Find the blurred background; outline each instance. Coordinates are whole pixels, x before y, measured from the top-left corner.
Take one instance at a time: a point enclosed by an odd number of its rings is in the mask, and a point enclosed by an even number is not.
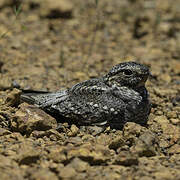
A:
[[[175,84],[179,83],[178,79],[180,66],[179,62],[180,56],[180,2],[169,0],[85,0],[26,0],[22,1],[18,0],[0,0],[0,85],[0,89],[8,89],[14,81],[24,88],[43,89],[54,91],[65,87],[69,87],[78,82],[84,80],[102,75],[110,69],[115,64],[125,61],[137,61],[146,64],[151,67],[153,78],[153,85],[166,85],[170,83]]]

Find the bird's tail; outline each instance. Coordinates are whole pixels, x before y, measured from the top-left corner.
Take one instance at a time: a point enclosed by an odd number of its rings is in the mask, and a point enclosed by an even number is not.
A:
[[[53,92],[39,91],[32,91],[28,92],[23,91],[23,92],[21,96],[21,101],[24,102],[28,102],[26,103],[37,105],[38,107],[45,108],[52,105],[53,104],[58,102],[62,100],[67,97],[67,95],[66,91],[62,91],[51,93]]]
[[[45,97],[50,93],[46,91],[42,91],[26,90],[22,90],[22,94],[21,94],[20,98],[22,102],[26,102],[30,104],[37,104],[37,105],[41,103],[44,98]]]

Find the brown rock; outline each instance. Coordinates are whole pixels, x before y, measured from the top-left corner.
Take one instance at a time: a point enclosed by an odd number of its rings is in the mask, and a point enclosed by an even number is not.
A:
[[[79,130],[79,129],[76,125],[72,124],[74,125],[71,125],[70,131],[71,130],[68,134],[68,136],[72,137],[76,136]]]
[[[90,133],[93,137],[100,134],[100,133],[104,131],[103,127],[95,126],[86,126],[85,129],[88,133],[89,135]]]
[[[41,130],[39,131],[46,130],[57,127],[57,123],[55,119],[46,113],[42,110],[34,106],[29,105],[26,103],[24,103],[20,105],[20,109],[16,112],[15,116],[13,119],[11,123],[11,126],[14,131],[18,131],[22,133],[29,134],[33,131],[36,130]]]
[[[169,154],[180,154],[180,145],[178,144],[176,144],[171,147],[170,148],[168,151]]]
[[[24,180],[24,179],[23,175],[22,175],[20,170],[18,169],[11,169],[13,170],[9,169],[8,170],[6,169],[4,170],[0,170],[1,180],[16,180],[16,179],[20,180]]]
[[[64,140],[64,144],[71,143],[71,144],[75,144],[76,146],[79,145],[83,144],[83,142],[81,138],[76,136],[77,137],[73,137],[69,138],[65,141]]]
[[[20,144],[19,149],[17,149],[17,154],[16,159],[20,165],[28,165],[32,164],[37,163],[37,162],[42,154],[41,155],[41,150],[32,146],[34,145],[32,143],[27,141],[28,142],[22,142],[24,143]]]
[[[73,5],[71,1],[67,0],[53,1],[53,4],[51,0],[43,0],[41,4],[40,14],[42,17],[55,18],[70,18],[72,17]]]
[[[71,159],[73,157],[78,157],[84,159],[90,159],[91,158],[90,151],[89,149],[85,148],[81,148],[77,149],[73,149],[68,152],[68,157],[67,155],[68,159]]]
[[[19,158],[19,165],[26,164],[24,165],[29,165],[33,163],[35,163],[39,160],[40,156],[40,154],[34,150],[35,151],[29,151],[23,154],[21,154],[21,156]]]
[[[169,123],[169,120],[165,117],[167,116],[158,116],[153,120],[155,121],[160,125],[164,134],[167,134],[165,135],[172,137],[170,136],[175,136],[179,134],[180,132],[180,131],[179,127],[173,125]]]
[[[160,25],[159,30],[163,32],[161,33],[168,33],[168,32],[170,29],[171,28],[170,23],[164,22],[162,23],[160,23]]]
[[[50,138],[52,140],[56,141],[60,140],[64,141],[64,136],[57,131],[58,130],[52,129],[48,129],[50,130],[42,131],[38,131],[36,130],[32,132],[30,136],[37,138],[41,138],[45,136]]]
[[[21,142],[25,141],[25,137],[23,136],[18,132],[14,132],[6,136],[8,139],[9,141],[10,139],[14,140],[14,139]]]
[[[11,132],[3,128],[0,128],[0,136],[2,136],[6,135],[11,134]]]
[[[146,131],[146,128],[141,126],[142,125],[137,124],[133,122],[127,122],[124,127],[123,129],[123,133],[124,137],[130,139],[128,138],[133,138],[138,137],[144,132]]]
[[[160,97],[167,97],[167,95],[173,95],[177,93],[177,90],[173,89],[163,89],[156,87],[153,88],[155,94]]]
[[[0,7],[4,6],[7,2],[7,0],[0,0]]]
[[[168,148],[169,146],[169,142],[164,139],[160,139],[162,140],[159,140],[159,147],[162,149]]]
[[[163,179],[164,180],[169,180],[174,179],[174,177],[172,173],[171,174],[170,170],[166,169],[164,169],[161,171],[153,173],[153,176],[156,178],[154,179],[161,180]]]
[[[18,164],[13,160],[7,158],[6,156],[0,155],[0,160],[1,158],[0,164],[0,168],[4,167],[8,167],[12,168],[13,166],[17,166]]]
[[[173,70],[175,74],[179,74],[180,72],[180,65],[179,61],[172,60],[174,61],[171,62],[172,70]]]
[[[4,105],[0,105],[0,127],[4,128],[9,129],[10,125],[10,122],[14,115],[15,110],[16,109],[9,106]]]
[[[177,118],[177,116],[176,111],[170,111],[168,112],[167,113],[167,117],[170,118]]]
[[[168,74],[161,74],[160,76],[159,74],[159,79],[165,81],[163,82],[170,83],[171,81],[171,76]]]
[[[0,0],[0,7],[9,6],[14,4],[15,2],[12,0]]]
[[[172,118],[171,117],[170,122],[174,125],[180,125],[180,119]]]
[[[3,180],[9,180],[14,179],[14,180],[16,179],[21,180],[25,179],[23,177],[23,173],[21,172],[17,162],[15,162],[15,161],[11,159],[6,156],[0,155],[0,179]]]
[[[36,171],[32,173],[31,179],[34,180],[51,180],[49,179],[54,180],[58,180],[58,177],[48,169],[39,169],[41,170],[36,170]]]
[[[76,171],[71,167],[67,167],[67,166],[63,168],[62,169],[59,174],[60,178],[66,179],[64,178],[68,179],[72,178],[76,175]]]
[[[54,147],[51,149],[49,149],[50,153],[49,152],[48,157],[54,161],[54,162],[58,163],[66,161],[67,158],[66,157],[64,148],[60,146],[56,146],[58,147]]]
[[[0,74],[0,90],[10,89],[12,85],[11,82],[10,78],[6,77],[4,77],[4,76]]]
[[[9,106],[17,106],[20,102],[20,95],[21,91],[17,89],[13,89],[13,91],[11,91],[8,95],[6,99],[6,102],[5,103]]]
[[[83,161],[78,158],[74,158],[70,164],[67,166],[70,166],[76,170],[76,171],[80,172],[84,172],[88,170],[89,166],[89,164],[88,163]]]
[[[94,147],[92,145],[88,148],[89,147],[83,147],[75,148],[69,151],[68,152],[67,158],[70,159],[75,158],[73,157],[77,157],[91,164],[98,164],[105,163],[110,157],[110,152],[108,148],[103,146],[104,145],[98,145]]]
[[[139,157],[144,156],[148,157],[155,156],[156,154],[155,145],[154,145],[156,141],[156,137],[150,132],[146,132],[140,136],[136,141],[134,145],[130,148],[130,150],[132,153],[133,154],[138,154]]]
[[[115,137],[117,138],[113,139],[109,145],[109,148],[112,149],[117,150],[117,149],[125,144],[125,141],[121,138],[123,137]]]
[[[137,155],[134,154],[126,151],[121,151],[117,156],[115,159],[114,165],[115,164],[127,166],[136,165],[138,164],[138,159]]]
[[[164,116],[156,116],[154,119],[154,121],[162,125],[165,124],[167,124],[169,122],[167,118]]]

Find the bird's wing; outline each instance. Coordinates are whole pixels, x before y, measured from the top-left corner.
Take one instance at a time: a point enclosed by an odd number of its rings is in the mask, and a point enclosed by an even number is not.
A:
[[[115,97],[112,93],[110,88],[102,82],[97,79],[93,79],[93,80],[86,81],[75,85],[68,92],[68,96],[65,100],[60,103],[53,103],[51,107],[52,109],[56,110],[62,115],[69,118],[77,120],[79,124],[87,123],[91,124],[98,123],[103,123],[108,120],[114,119],[119,120],[123,118],[123,114],[125,109],[125,105],[123,101],[119,98]]]

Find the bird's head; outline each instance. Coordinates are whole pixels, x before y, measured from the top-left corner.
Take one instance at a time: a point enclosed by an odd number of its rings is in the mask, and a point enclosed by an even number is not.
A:
[[[147,66],[134,62],[123,62],[125,63],[121,63],[115,66],[104,76],[106,83],[110,86],[124,86],[132,88],[138,88],[144,86],[147,79],[149,75],[149,69]]]

